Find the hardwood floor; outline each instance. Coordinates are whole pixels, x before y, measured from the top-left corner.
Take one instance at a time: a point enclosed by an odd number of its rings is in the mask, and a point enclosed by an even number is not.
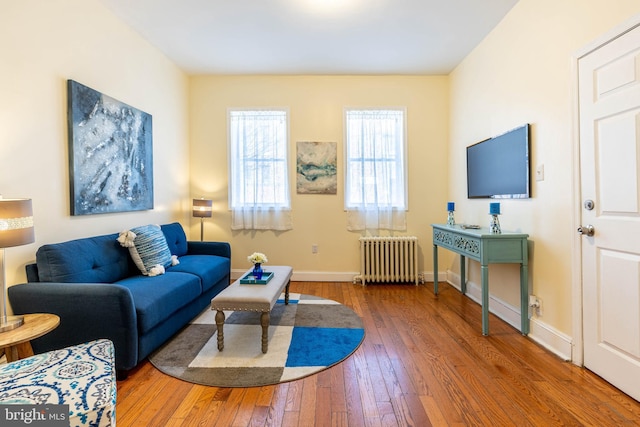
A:
[[[296,381],[273,386],[250,388],[220,388],[195,385],[162,374],[146,361],[133,371],[125,381],[118,381],[117,426],[125,426],[438,426],[605,426],[640,425],[640,403],[625,395],[591,372],[559,359],[493,315],[490,320],[490,336],[482,336],[480,306],[446,284],[442,284],[440,294],[436,299],[430,285],[371,285],[366,287],[349,283],[293,282],[290,291],[321,296],[343,303],[353,309],[364,319],[366,336],[360,348],[347,360],[318,374]]]

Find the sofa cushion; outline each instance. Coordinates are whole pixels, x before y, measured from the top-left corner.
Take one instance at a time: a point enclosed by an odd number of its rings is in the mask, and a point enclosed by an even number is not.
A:
[[[174,222],[176,223],[167,224],[160,226],[164,234],[171,253],[173,255],[180,257],[188,253],[188,247],[186,235],[182,226],[180,223]]]
[[[186,255],[179,258],[180,263],[167,269],[167,271],[176,272],[184,272],[196,275],[200,278],[203,292],[211,288],[222,278],[229,274],[230,268],[230,259],[228,258],[212,255]]]
[[[118,281],[118,284],[128,288],[132,295],[137,315],[138,329],[141,334],[146,333],[161,322],[169,318],[172,314],[193,301],[201,294],[201,287],[199,278],[192,274],[169,271],[165,274],[153,277],[145,276],[139,276],[131,277]]]
[[[130,230],[121,232],[117,240],[124,247],[129,248],[129,252],[134,262],[142,274],[153,276],[165,273],[164,268],[172,264],[171,253],[164,235],[159,225],[149,225],[137,227]]]
[[[37,250],[36,261],[40,282],[95,283],[111,283],[129,276],[129,256],[126,250],[121,247],[116,240],[118,234],[111,234],[52,244],[44,245]]]

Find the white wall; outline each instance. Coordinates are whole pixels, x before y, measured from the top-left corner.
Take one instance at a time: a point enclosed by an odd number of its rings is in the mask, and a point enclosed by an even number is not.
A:
[[[569,340],[572,332],[572,243],[575,231],[573,226],[572,113],[572,55],[583,46],[640,11],[640,2],[632,0],[521,0],[503,20],[451,75],[451,123],[449,196],[457,202],[457,213],[462,221],[480,223],[488,222],[488,200],[466,200],[465,163],[465,147],[525,123],[532,123],[532,166],[544,165],[545,180],[532,183],[533,198],[527,200],[502,201],[501,226],[505,229],[529,233],[531,241],[530,277],[534,293],[543,300],[542,315],[532,318],[533,334],[543,330]],[[518,307],[517,266],[495,266],[490,269],[491,292],[498,299]],[[470,279],[476,283],[480,282],[478,265],[472,262]],[[450,266],[455,272],[459,268],[454,261]]]
[[[176,66],[95,0],[22,0],[13,2],[3,2],[0,14],[0,59],[0,194],[7,198],[16,197],[33,198],[36,243],[6,250],[7,282],[12,285],[25,280],[24,265],[35,259],[35,251],[40,245],[81,237],[115,232],[137,225],[178,220],[184,222],[189,219],[187,90],[188,78]],[[151,211],[70,217],[70,209],[66,98],[66,79],[72,79],[153,115],[155,209]]]

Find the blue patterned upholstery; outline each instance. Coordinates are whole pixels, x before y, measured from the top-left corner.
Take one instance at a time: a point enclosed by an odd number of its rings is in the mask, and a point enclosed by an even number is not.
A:
[[[116,382],[113,342],[105,339],[98,340],[37,355],[0,366],[0,404],[69,404],[69,426],[89,425],[102,427],[116,425]]]

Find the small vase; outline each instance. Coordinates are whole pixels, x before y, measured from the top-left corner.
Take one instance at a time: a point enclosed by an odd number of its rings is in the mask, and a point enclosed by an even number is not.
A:
[[[448,211],[447,224],[449,226],[454,226],[455,224],[454,211],[450,211],[452,210]]]
[[[491,233],[499,234],[501,233],[501,229],[498,216],[497,214],[492,214],[491,217],[490,224],[489,228]]]
[[[253,275],[256,280],[262,280],[263,270],[260,263],[256,263],[255,265],[254,263],[253,274]]]

